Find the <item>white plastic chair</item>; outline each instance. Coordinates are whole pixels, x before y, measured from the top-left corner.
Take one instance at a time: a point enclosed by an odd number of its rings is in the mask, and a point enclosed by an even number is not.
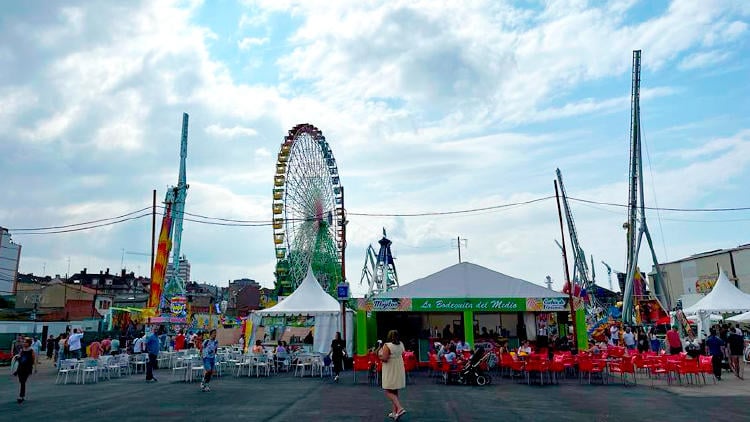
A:
[[[306,369],[309,367],[312,375],[312,357],[308,356],[299,356],[296,362],[293,366],[295,367],[294,376],[298,376],[297,375],[298,370],[300,370],[300,377],[304,377]]]
[[[78,375],[78,362],[75,360],[64,360],[60,363],[60,367],[56,377],[55,384],[59,384],[58,383],[60,379],[64,374],[64,384],[67,384],[68,380],[68,376],[71,374],[75,374],[75,380],[77,383]]]
[[[110,370],[108,364],[109,360],[112,356],[103,355],[98,358],[97,363],[97,376],[99,380],[104,379],[110,380]]]
[[[181,376],[180,380],[187,381],[187,377],[189,370],[189,360],[182,358],[178,358],[173,361],[172,372],[172,377],[174,381],[177,372],[181,372]]]
[[[119,366],[120,375],[121,377],[123,373],[127,375],[132,375],[130,361],[130,356],[127,354],[122,354],[117,357],[117,363]]]
[[[148,358],[148,355],[144,353],[140,353],[142,354],[135,355],[132,362],[132,365],[136,374],[139,373],[139,368],[142,367],[144,372],[146,371],[146,367]]]
[[[198,378],[202,378],[204,370],[202,360],[196,357],[190,360],[189,381],[190,383],[196,379],[196,375]]]
[[[265,374],[265,376],[270,376],[270,369],[271,365],[265,355],[258,355],[252,357],[252,365],[256,372],[256,377],[259,377],[262,370]]]
[[[81,372],[82,383],[85,384],[87,376],[91,375],[94,383],[98,383],[98,361],[94,359],[86,359],[80,372]]]
[[[238,376],[237,377],[241,376],[245,368],[247,368],[248,374],[249,377],[251,369],[251,361],[249,356],[244,356],[244,355],[240,357],[240,360],[235,363],[235,369],[236,371],[235,376]]]

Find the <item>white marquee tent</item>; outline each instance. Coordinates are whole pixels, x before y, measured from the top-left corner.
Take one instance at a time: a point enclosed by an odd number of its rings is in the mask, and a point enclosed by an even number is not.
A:
[[[729,321],[731,321],[743,323],[750,323],[750,312],[748,312],[728,318]]]
[[[330,295],[325,292],[315,277],[311,269],[308,269],[307,275],[303,281],[292,294],[274,306],[270,308],[254,312],[252,318],[254,328],[258,326],[264,316],[315,316],[313,351],[320,353],[329,353],[330,345],[337,331],[342,332],[341,304]],[[353,340],[353,310],[347,310],[346,321],[346,337],[347,353],[351,356]]]
[[[730,282],[723,269],[720,269],[720,274],[716,283],[710,293],[688,308],[684,309],[684,314],[713,313],[719,313],[742,312],[750,311],[750,295],[741,291]]]

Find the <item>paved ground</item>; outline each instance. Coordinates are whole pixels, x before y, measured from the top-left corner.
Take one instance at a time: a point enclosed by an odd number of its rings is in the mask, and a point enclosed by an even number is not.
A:
[[[56,420],[61,421],[101,418],[125,420],[196,421],[252,420],[257,421],[387,421],[388,405],[380,389],[362,384],[354,385],[350,371],[337,385],[325,380],[307,378],[301,379],[285,374],[268,378],[225,377],[212,383],[213,392],[201,393],[197,384],[171,382],[169,370],[158,370],[159,383],[146,383],[142,374],[92,385],[54,385],[54,370],[47,364],[29,380],[27,401],[19,406],[15,401],[18,390],[17,379],[8,374],[8,368],[0,368],[0,420],[12,421]],[[688,421],[704,416],[716,421],[742,421],[750,419],[750,381],[739,381],[728,373],[718,385],[651,388],[647,380],[634,387],[624,387],[618,384],[582,386],[575,380],[567,380],[556,386],[528,386],[505,379],[486,387],[473,387],[436,384],[424,374],[419,374],[403,393],[403,404],[409,411],[402,421],[492,421],[496,420],[531,421],[610,421],[629,420]]]

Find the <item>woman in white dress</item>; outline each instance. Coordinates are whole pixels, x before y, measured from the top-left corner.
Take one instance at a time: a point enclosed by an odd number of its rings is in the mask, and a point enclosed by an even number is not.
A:
[[[406,382],[404,363],[403,359],[404,345],[400,340],[398,331],[392,329],[387,336],[386,343],[380,348],[378,353],[380,358],[383,363],[382,368],[382,387],[385,391],[385,395],[392,403],[392,412],[387,415],[397,421],[406,411],[401,404],[398,396],[399,390],[405,388]]]

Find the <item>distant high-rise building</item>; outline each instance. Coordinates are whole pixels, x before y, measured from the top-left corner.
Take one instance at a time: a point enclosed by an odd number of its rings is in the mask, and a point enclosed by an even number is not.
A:
[[[21,245],[14,243],[8,230],[4,228],[0,227],[0,296],[6,296],[16,294],[16,286],[21,250]]]
[[[190,282],[190,264],[185,255],[182,255],[179,260],[178,275],[181,280],[186,284]],[[169,280],[172,275],[173,271],[173,263],[170,261],[168,266],[166,270],[166,280]]]

